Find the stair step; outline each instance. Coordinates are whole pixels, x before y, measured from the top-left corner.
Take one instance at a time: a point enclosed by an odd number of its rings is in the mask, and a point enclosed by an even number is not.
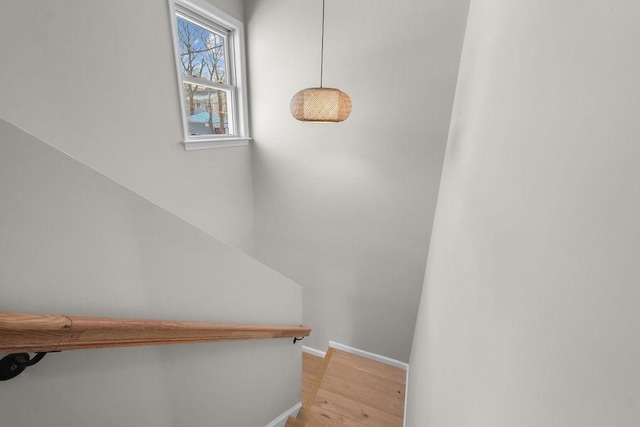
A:
[[[402,427],[403,423],[403,418],[388,413],[375,407],[359,402],[355,401],[344,396],[321,389],[318,392],[311,410],[324,414],[340,414],[340,421],[349,426],[369,426]]]
[[[305,427],[305,425],[302,421],[298,419],[293,417],[289,417],[285,426],[286,427]]]
[[[405,381],[401,382],[381,377],[373,373],[344,364],[336,359],[338,352],[334,352],[332,360],[326,368],[320,389],[340,395],[347,399],[379,409],[397,417],[403,417],[404,405]],[[347,354],[351,359],[359,357]],[[356,359],[353,363],[358,363]]]
[[[345,420],[342,416],[325,411],[318,411],[313,407],[309,408],[302,408],[298,414],[297,418],[301,421],[303,426],[318,427],[346,427]],[[356,426],[357,424],[350,423],[351,426]]]
[[[314,375],[318,372],[321,366],[323,361],[323,357],[316,356],[305,352],[303,352],[302,367],[303,371],[308,372]]]
[[[302,363],[302,392],[303,402],[309,400],[310,396],[313,391],[317,376],[317,374],[323,363],[324,358],[303,352]]]
[[[313,356],[303,356],[303,405],[295,421],[287,425],[293,427],[299,426],[324,427],[402,427],[403,423],[406,376],[406,371],[389,365],[339,350],[329,348],[324,359]]]
[[[406,371],[402,369],[373,360],[336,349],[333,353],[332,356],[333,361],[342,365],[367,372],[383,378],[402,383],[405,383],[406,379]]]
[[[329,348],[319,368],[318,369],[313,382],[308,388],[306,396],[303,396],[303,407],[311,407],[324,376],[326,370],[331,360],[334,348]]]

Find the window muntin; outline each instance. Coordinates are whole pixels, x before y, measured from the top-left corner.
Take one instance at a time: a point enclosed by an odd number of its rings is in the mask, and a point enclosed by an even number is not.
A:
[[[173,7],[173,25],[176,51],[177,69],[179,78],[185,140],[185,148],[190,149],[188,143],[248,141],[246,118],[246,95],[243,84],[244,76],[243,64],[244,58],[242,24],[227,16],[219,18],[195,0],[169,0]],[[199,148],[209,148],[215,146],[202,144]]]

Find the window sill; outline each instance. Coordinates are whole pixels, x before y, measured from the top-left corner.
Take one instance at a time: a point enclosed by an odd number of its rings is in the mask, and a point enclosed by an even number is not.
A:
[[[188,140],[183,142],[184,147],[186,151],[198,150],[233,147],[244,146],[248,145],[251,138],[247,137],[229,137],[227,138],[220,138],[205,140]]]

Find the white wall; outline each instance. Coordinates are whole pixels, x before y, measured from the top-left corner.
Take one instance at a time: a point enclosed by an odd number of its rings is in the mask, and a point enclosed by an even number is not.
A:
[[[640,126],[637,116],[640,109],[640,28],[637,24],[640,3],[629,0],[598,1],[594,0],[497,0],[472,2],[427,271],[411,359],[408,426],[497,427],[640,426],[640,268],[640,186]]]
[[[250,157],[249,147],[231,148],[186,153],[180,143],[182,136],[178,90],[167,0],[108,1],[26,0],[22,1],[3,1],[0,19],[0,56],[3,66],[0,75],[0,116],[37,136],[205,231],[247,252],[253,252],[254,228]],[[229,13],[242,20],[243,5],[241,0],[211,0]]]
[[[225,322],[298,325],[302,322],[300,287],[289,280],[31,136],[0,119],[0,311]],[[54,427],[169,426],[259,426],[267,423],[300,400],[301,347],[285,339],[153,347],[70,351],[47,355],[42,362],[0,386],[0,425],[15,427],[49,426]]]
[[[351,118],[338,125],[307,124],[295,121],[289,112],[289,100],[298,90],[319,84],[321,1],[275,0],[246,0],[245,5],[248,45],[256,224],[259,259],[303,285],[305,321],[315,329],[307,345],[325,350],[329,339],[403,360],[408,360],[426,258],[430,230],[447,133],[467,11],[468,0],[410,0],[391,4],[386,0],[326,2],[325,86],[335,86],[349,93],[354,104]]]
[[[212,4],[216,7],[237,19],[243,22],[244,18],[244,0],[205,0]]]

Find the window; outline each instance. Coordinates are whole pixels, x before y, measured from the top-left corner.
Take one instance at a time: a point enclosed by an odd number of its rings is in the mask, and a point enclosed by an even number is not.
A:
[[[172,20],[184,134],[184,145],[187,150],[246,145],[249,140],[247,119],[246,82],[243,24],[239,21],[213,7],[203,0],[170,0]]]

